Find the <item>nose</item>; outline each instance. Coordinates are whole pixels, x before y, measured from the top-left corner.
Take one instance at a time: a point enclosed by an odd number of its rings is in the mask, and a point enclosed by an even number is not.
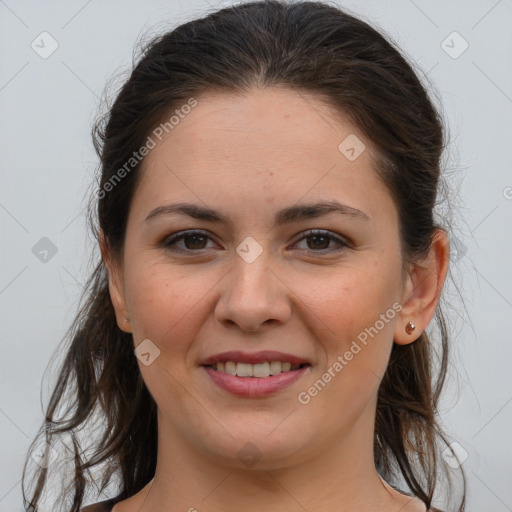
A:
[[[249,263],[237,254],[232,268],[223,279],[220,290],[220,296],[215,308],[215,318],[226,327],[232,327],[236,325],[244,331],[255,332],[259,330],[261,325],[274,324],[285,324],[291,316],[290,289],[279,271],[279,266],[270,262],[267,249],[255,260]]]

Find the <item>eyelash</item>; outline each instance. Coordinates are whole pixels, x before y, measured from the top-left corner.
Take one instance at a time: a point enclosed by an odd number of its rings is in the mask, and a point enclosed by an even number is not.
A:
[[[194,236],[200,236],[212,239],[207,233],[199,230],[190,230],[177,233],[166,239],[162,242],[162,246],[171,252],[180,253],[187,253],[200,252],[207,249],[192,250],[190,249],[179,249],[175,244],[180,240]],[[336,249],[323,249],[318,251],[311,249],[306,249],[304,250],[310,253],[325,254],[333,252],[340,252],[340,251],[350,247],[349,243],[327,231],[315,229],[311,229],[304,232],[302,237],[297,240],[294,244],[313,236],[322,236],[336,242],[341,246]]]

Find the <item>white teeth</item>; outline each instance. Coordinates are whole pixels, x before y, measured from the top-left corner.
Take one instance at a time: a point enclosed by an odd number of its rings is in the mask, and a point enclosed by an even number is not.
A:
[[[275,375],[281,373],[282,366],[280,361],[274,361],[270,363],[270,375]]]
[[[231,375],[236,375],[236,369],[237,367],[236,363],[232,362],[226,362],[225,365],[225,372]]]
[[[252,366],[251,364],[241,363],[237,363],[236,370],[236,372],[237,376],[244,377],[248,377],[252,376]]]
[[[301,365],[293,365],[289,362],[282,362],[278,361],[266,362],[256,364],[238,363],[231,361],[226,362],[221,362],[212,366],[218,371],[224,372],[234,376],[245,377],[254,377],[263,378],[298,369]]]
[[[267,362],[262,362],[264,363],[260,363],[252,365],[248,365],[248,366],[252,366],[252,376],[255,377],[268,377],[270,374],[270,364]]]

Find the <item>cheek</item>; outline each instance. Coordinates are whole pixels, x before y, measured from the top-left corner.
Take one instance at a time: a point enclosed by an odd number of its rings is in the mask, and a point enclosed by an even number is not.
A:
[[[314,334],[321,342],[324,354],[311,388],[303,390],[308,394],[312,392],[311,405],[313,413],[308,417],[316,419],[312,423],[320,418],[324,425],[331,424],[332,428],[343,429],[361,415],[364,408],[374,400],[382,377],[386,370],[393,341],[393,335],[396,313],[392,306],[393,289],[390,283],[385,283],[381,277],[380,282],[372,279],[364,283],[356,279],[343,279],[339,287],[329,286],[329,292],[310,295],[312,308],[317,314],[316,320],[312,320],[317,327],[328,326],[327,335],[322,335],[320,329]]]
[[[379,321],[381,314],[385,314],[392,306],[398,296],[397,277],[391,270],[386,272],[374,261],[373,263],[341,269],[328,275],[295,281],[303,284],[293,290],[302,301],[314,314],[320,323],[329,329],[329,335],[343,344],[353,339]],[[387,321],[383,327],[382,322],[378,322],[379,331],[387,332],[392,330],[392,321]]]
[[[392,306],[395,301],[397,277],[392,271],[384,272],[385,265],[373,262],[373,265],[355,266],[341,270],[327,279],[316,279],[314,283],[310,280],[302,286],[299,295],[314,314],[309,313],[315,337],[321,341],[321,349],[322,355],[317,377],[328,382],[315,403],[316,414],[329,416],[328,410],[332,407],[341,415],[357,415],[376,393],[380,381],[386,369],[392,345],[396,311]]]
[[[165,408],[176,407],[176,402],[187,402],[182,393],[181,383],[187,376],[188,366],[187,362],[190,349],[197,337],[197,331],[204,322],[206,298],[205,293],[209,288],[198,275],[180,275],[181,269],[170,269],[169,265],[159,263],[145,266],[141,265],[127,279],[127,294],[129,305],[131,327],[136,346],[148,338],[160,351],[158,356],[149,366],[139,363],[143,380],[156,402]]]
[[[165,345],[167,349],[178,349],[188,337],[187,330],[200,323],[189,320],[201,312],[202,299],[206,301],[205,292],[208,288],[208,284],[198,276],[188,275],[182,275],[179,270],[171,270],[168,265],[157,263],[135,266],[134,271],[126,277],[126,288],[127,302],[133,334],[136,342],[148,337],[159,346]]]

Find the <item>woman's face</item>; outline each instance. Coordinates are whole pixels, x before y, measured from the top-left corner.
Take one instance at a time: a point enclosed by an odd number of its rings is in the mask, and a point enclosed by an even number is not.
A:
[[[127,226],[123,266],[111,289],[120,327],[132,333],[138,352],[140,372],[159,409],[159,440],[182,446],[212,460],[240,466],[256,459],[263,469],[307,460],[322,451],[341,450],[343,445],[371,439],[378,384],[385,370],[394,339],[406,322],[399,313],[407,286],[402,280],[397,210],[390,195],[371,167],[371,144],[361,132],[312,95],[276,88],[252,91],[245,96],[215,95],[198,97],[196,106],[150,150],[144,161],[144,172],[133,199]],[[215,367],[204,366],[216,355],[220,361],[246,362]],[[272,361],[307,364],[300,369],[277,374],[289,368]],[[340,204],[339,210],[303,208],[312,204]],[[277,373],[267,377],[230,376],[225,370],[245,375]],[[188,212],[173,207],[188,204]],[[222,355],[231,350],[239,354]]]

